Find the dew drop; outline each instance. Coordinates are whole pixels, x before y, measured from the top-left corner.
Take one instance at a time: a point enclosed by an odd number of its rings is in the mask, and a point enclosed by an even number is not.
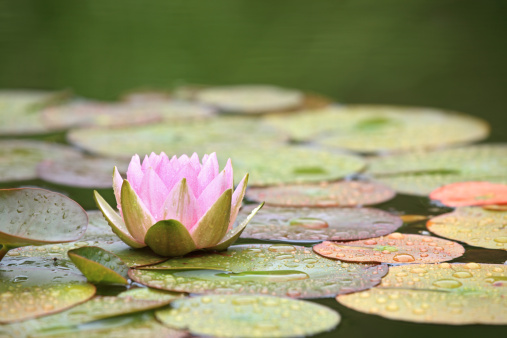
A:
[[[394,261],[402,263],[406,263],[415,261],[414,257],[412,255],[406,254],[398,254],[393,257],[393,259]]]
[[[299,226],[310,229],[321,229],[328,228],[329,224],[325,221],[321,219],[306,217],[308,218],[303,217],[301,218],[295,218],[291,220],[289,224],[292,226]]]
[[[458,281],[450,279],[442,279],[434,282],[431,284],[437,287],[442,288],[453,289],[462,286],[462,283]]]

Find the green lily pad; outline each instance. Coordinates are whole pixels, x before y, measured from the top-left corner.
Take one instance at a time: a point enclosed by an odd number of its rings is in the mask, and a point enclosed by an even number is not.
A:
[[[244,245],[232,246],[225,252],[196,254],[180,258],[171,259],[163,263],[129,271],[129,277],[136,282],[155,288],[173,291],[205,294],[209,293],[226,294],[265,294],[303,298],[329,297],[337,294],[366,289],[378,283],[387,270],[387,266],[367,264],[351,264],[327,259],[315,254],[308,248],[284,244],[274,245]]]
[[[81,153],[74,149],[63,145],[38,141],[22,140],[0,140],[0,182],[6,182],[37,179],[37,172],[36,168],[39,162],[45,159],[54,160],[60,159],[61,160],[71,161],[80,157]]]
[[[91,210],[87,212],[89,221],[87,229],[84,235],[81,239],[81,241],[94,242],[115,242],[119,240],[119,237],[113,233],[107,221],[104,217],[101,211],[97,210]]]
[[[177,300],[173,301],[171,309],[158,310],[155,315],[162,323],[171,327],[181,329],[187,329],[191,334],[205,336],[228,337],[302,337],[332,330],[339,324],[341,318],[338,313],[324,306],[306,301],[267,296],[214,295]]]
[[[406,154],[373,158],[368,169],[368,173],[374,176],[376,180],[389,186],[399,192],[417,195],[428,195],[434,190],[444,185],[457,182],[474,181],[487,181],[497,183],[507,183],[507,177],[504,170],[507,165],[507,144],[483,144],[478,145],[427,152],[415,152]]]
[[[479,207],[458,207],[455,211],[432,218],[427,223],[428,230],[440,236],[464,242],[470,245],[485,248],[507,250],[507,229],[506,225],[507,215],[507,211],[496,211],[489,210]]]
[[[249,224],[244,231],[241,237],[258,239],[297,242],[317,242],[325,240],[350,240],[384,236],[398,229],[403,223],[399,217],[378,209],[368,208],[307,208],[285,207],[264,207]],[[251,211],[252,206],[245,206],[240,212],[239,219],[241,219]]]
[[[503,325],[507,324],[507,318],[505,308],[507,277],[507,266],[494,264],[479,264],[475,263],[459,264],[442,263],[438,265],[404,265],[391,267],[387,276],[383,278],[382,284],[367,291],[337,297],[338,302],[357,311],[373,314],[391,319],[425,323],[460,325],[473,324],[490,324]]]
[[[179,298],[183,298],[187,295],[183,293],[178,293],[161,290],[144,287],[137,287],[139,288],[134,288],[123,292],[118,295],[118,297],[123,298],[130,298],[138,300],[150,300],[159,301],[163,300],[171,301]]]
[[[198,90],[194,95],[194,99],[202,103],[215,107],[224,112],[248,114],[256,114],[277,111],[281,111],[293,109],[303,104],[304,100],[304,94],[300,91],[281,88],[273,86],[263,85],[237,85],[233,86],[211,87]]]
[[[371,205],[381,203],[392,199],[396,193],[391,189],[381,184],[371,182],[359,181],[341,181],[326,184],[300,185],[289,185],[247,189],[246,198],[256,201],[263,201],[268,205],[295,207],[316,207],[345,206]]]
[[[63,100],[69,94],[66,92],[49,92],[30,90],[0,90],[0,135],[14,135],[37,134],[46,133],[50,131],[43,123],[39,111],[45,107]]]
[[[68,256],[88,280],[90,282],[96,284],[128,284],[128,275],[127,277],[128,266],[117,256],[99,247],[87,246],[68,251]]]
[[[94,322],[102,319],[126,315],[149,310],[156,309],[168,304],[172,301],[166,299],[154,300],[141,300],[133,298],[107,297],[95,297],[89,301],[57,314],[27,321],[19,324],[10,325],[7,329],[17,336],[28,336],[32,337],[43,336],[51,336],[65,331],[68,332],[76,329],[80,327],[84,324]]]
[[[64,160],[46,160],[39,163],[37,167],[37,173],[40,178],[46,181],[53,183],[67,186],[87,188],[107,188],[111,187],[112,168],[117,166],[121,172],[125,173],[128,165],[127,163],[119,163],[120,161],[107,158],[84,157],[72,159],[72,161]]]
[[[458,243],[435,237],[410,234],[393,233],[385,237],[372,238],[365,240],[345,242],[324,242],[314,246],[313,250],[317,253],[325,257],[338,259],[343,261],[360,262],[373,262],[397,264],[402,263],[437,263],[451,260],[463,255],[465,251],[464,247]]]
[[[0,323],[5,324],[42,316],[62,311],[90,299],[95,293],[96,289],[92,284],[88,284],[84,277],[66,271],[62,271],[54,269],[45,269],[13,267],[2,267],[0,270]]]
[[[489,133],[489,125],[481,119],[463,114],[428,108],[364,105],[345,105],[347,106],[334,107],[287,116],[269,117],[266,121],[297,140],[313,140],[322,145],[355,151],[363,153],[404,151],[408,150],[436,148],[445,145],[459,144],[485,139]]]
[[[80,238],[86,230],[88,222],[87,214],[76,202],[58,193],[36,188],[23,188],[19,189],[6,189],[0,190],[0,212],[2,219],[0,226],[0,243],[4,246],[0,252],[0,260],[8,249],[30,245],[39,245],[74,241]]]

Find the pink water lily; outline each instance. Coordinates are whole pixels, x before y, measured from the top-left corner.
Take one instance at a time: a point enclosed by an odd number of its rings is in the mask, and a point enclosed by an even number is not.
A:
[[[204,155],[201,162],[196,152],[190,158],[186,155],[170,158],[163,152],[159,155],[153,153],[141,162],[138,155],[133,156],[127,171],[127,179],[122,178],[116,167],[113,174],[113,187],[120,215],[95,191],[95,201],[116,234],[127,244],[135,248],[149,247],[158,254],[165,256],[176,256],[185,254],[198,249],[206,249],[223,250],[232,244],[239,236],[249,221],[262,206],[257,207],[244,222],[233,230],[233,225],[241,206],[249,175],[245,175],[233,193],[233,171],[230,158],[223,170],[219,172],[219,164],[215,153]]]

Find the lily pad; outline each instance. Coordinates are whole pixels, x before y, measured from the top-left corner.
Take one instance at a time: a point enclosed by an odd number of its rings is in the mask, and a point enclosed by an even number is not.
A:
[[[0,190],[0,214],[2,218],[0,225],[0,242],[3,246],[0,252],[0,260],[10,248],[31,245],[39,245],[74,241],[80,238],[86,230],[88,222],[87,214],[76,202],[58,193],[36,188],[22,188],[20,189],[6,189]]]
[[[110,226],[107,221],[104,217],[101,211],[97,210],[87,211],[89,221],[87,229],[84,235],[81,239],[81,241],[92,242],[96,242],[95,245],[99,242],[115,242],[119,240],[119,237],[113,233]]]
[[[480,140],[486,138],[489,133],[489,125],[481,119],[463,114],[428,108],[392,106],[358,105],[347,105],[345,106],[336,106],[289,116],[268,117],[267,122],[283,132],[288,133],[292,139],[303,141],[313,140],[322,145],[366,153],[403,151],[417,149],[424,149],[441,147],[445,145],[458,144]]]
[[[338,325],[341,319],[338,313],[324,306],[305,301],[267,296],[212,295],[178,300],[174,301],[171,308],[157,311],[156,316],[163,324],[179,329],[187,329],[191,334],[203,336],[228,337],[283,337],[308,336],[323,332],[330,331]]]
[[[96,284],[128,284],[128,275],[127,277],[128,266],[117,256],[99,247],[87,246],[68,251],[68,256],[88,280],[90,282]]]
[[[217,108],[222,111],[231,113],[254,114],[264,113],[272,111],[280,111],[293,109],[301,105],[304,99],[304,94],[300,91],[265,85],[236,85],[234,86],[211,87],[198,90],[194,95],[194,99],[200,102]]]
[[[54,103],[57,103],[67,97],[68,92],[50,92],[31,90],[0,90],[0,135],[14,135],[37,134],[46,133],[50,130],[44,126],[39,111],[43,108]]]
[[[20,268],[22,267],[5,267],[0,269],[0,323],[5,324],[42,316],[62,311],[90,299],[95,293],[96,289],[92,284],[88,284],[84,277],[65,271],[61,271],[54,269]]]
[[[418,195],[428,195],[434,190],[444,185],[457,182],[472,181],[487,181],[495,183],[507,183],[507,177],[504,170],[507,165],[507,146],[503,144],[485,144],[479,145],[447,149],[429,152],[414,152],[406,154],[373,158],[368,169],[368,173],[374,176],[376,180],[389,186],[399,192]]]
[[[496,211],[486,210],[480,207],[458,207],[455,211],[432,218],[427,223],[428,230],[440,236],[464,242],[470,245],[487,248],[507,250],[507,229],[506,225],[507,215],[507,211]]]
[[[368,238],[387,235],[400,227],[403,222],[399,217],[378,209],[366,208],[303,208],[281,207],[264,207],[249,224],[244,231],[241,237],[258,239],[297,242],[317,242],[325,240],[351,240]],[[245,206],[240,212],[239,219],[244,218],[253,207]]]
[[[460,206],[488,205],[495,204],[507,204],[507,185],[503,184],[496,184],[488,182],[460,182],[446,185],[433,191],[429,197],[433,200],[439,200],[442,204],[453,207]]]
[[[210,293],[223,294],[266,294],[299,298],[311,298],[328,297],[338,294],[363,290],[377,284],[387,271],[387,266],[381,265],[343,263],[325,258],[315,254],[308,248],[284,244],[274,245],[244,245],[232,246],[226,252],[196,254],[181,258],[174,258],[160,264],[129,271],[129,276],[132,280],[150,287],[172,291],[206,294]]]
[[[68,186],[86,188],[107,188],[111,187],[112,168],[117,166],[121,172],[125,173],[128,165],[127,163],[118,163],[122,161],[106,158],[84,157],[76,158],[71,161],[65,160],[46,160],[41,162],[37,167],[37,173],[40,178],[46,181],[57,184]]]
[[[0,140],[0,182],[7,182],[37,179],[37,173],[36,168],[39,162],[45,159],[54,160],[60,159],[66,161],[72,161],[80,157],[81,153],[72,148],[63,145],[38,141],[22,140]]]
[[[507,273],[507,266],[494,264],[479,264],[475,263],[459,264],[442,263],[438,265],[405,265],[391,267],[389,273],[382,281],[381,285],[364,292],[347,295],[341,295],[337,297],[338,302],[357,311],[378,315],[391,319],[427,323],[460,325],[469,324],[507,324],[507,318],[505,308]]]
[[[385,237],[381,237],[364,240],[339,243],[326,241],[313,247],[315,252],[326,257],[338,259],[343,261],[360,262],[373,262],[397,264],[402,263],[436,263],[451,260],[464,254],[465,250],[464,247],[457,243],[436,237],[409,234],[393,233]]]
[[[139,288],[134,288],[123,292],[118,295],[118,297],[123,298],[129,298],[139,300],[162,301],[171,301],[180,298],[184,298],[186,294],[182,293],[177,293],[161,290],[144,287],[137,287]]]
[[[295,207],[317,207],[370,205],[381,203],[392,199],[396,193],[391,189],[381,184],[361,181],[341,181],[339,182],[328,183],[317,185],[292,185],[276,186],[260,188],[252,188],[248,189],[246,195],[248,199],[256,201],[264,201],[268,205]]]
[[[31,320],[18,324],[8,326],[6,329],[12,332],[14,336],[28,336],[32,337],[43,336],[51,336],[59,333],[63,331],[71,331],[76,329],[84,324],[107,318],[122,316],[148,310],[156,309],[169,304],[171,300],[162,299],[160,300],[142,300],[131,298],[109,297],[95,297],[89,301],[74,307],[66,311],[53,315]]]

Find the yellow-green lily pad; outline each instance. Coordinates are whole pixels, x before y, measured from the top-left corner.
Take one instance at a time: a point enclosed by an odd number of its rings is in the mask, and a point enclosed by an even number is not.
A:
[[[492,249],[496,249],[507,250],[507,211],[495,211],[489,210],[479,207],[458,207],[455,211],[432,218],[427,223],[428,230],[440,236],[464,242],[470,245]]]
[[[464,254],[465,250],[463,246],[455,242],[435,237],[411,234],[393,233],[385,237],[380,237],[357,241],[343,242],[331,242],[327,241],[316,245],[312,248],[315,252],[326,257],[337,259],[344,261],[359,262],[373,262],[397,264],[404,263],[435,263],[447,261],[454,259]]]
[[[254,201],[263,201],[268,205],[294,207],[305,207],[358,206],[378,204],[392,199],[396,193],[390,188],[384,185],[378,183],[362,181],[340,181],[331,183],[317,184],[295,185],[289,185],[254,188],[248,188],[246,195],[247,198]]]
[[[313,140],[322,145],[364,153],[380,153],[435,148],[447,145],[459,144],[485,139],[489,133],[489,126],[484,120],[467,115],[430,108],[393,106],[359,105],[338,106],[287,116],[268,117],[267,122],[297,140]]]
[[[302,298],[330,297],[337,294],[363,290],[377,284],[387,271],[387,266],[381,265],[343,263],[316,255],[308,248],[283,244],[273,245],[239,245],[230,247],[227,251],[214,253],[198,253],[184,257],[171,259],[161,264],[130,270],[128,275],[132,280],[150,287],[172,291],[205,294],[211,293],[222,294],[266,294]]]
[[[38,141],[24,140],[0,140],[0,182],[7,182],[37,179],[37,165],[43,160],[53,160],[72,161],[80,157],[81,153],[74,149],[63,145]]]
[[[243,231],[242,238],[253,238],[258,239],[297,242],[317,242],[325,240],[349,240],[362,239],[387,235],[402,226],[403,222],[399,217],[382,210],[370,208],[308,208],[286,207],[264,207]],[[244,218],[251,210],[252,206],[245,206],[239,213],[239,219]]]
[[[260,295],[251,296],[231,295],[211,295],[178,300],[174,301],[170,309],[157,310],[156,318],[169,327],[180,329],[187,329],[191,334],[204,336],[227,337],[296,337],[308,336],[332,330],[339,324],[341,317],[337,312],[324,306],[306,301]]]
[[[44,269],[20,267],[0,267],[0,323],[2,324],[21,321],[62,311],[90,299],[95,294],[96,288],[91,284],[87,283],[85,278],[79,275],[64,271],[53,269]]]
[[[127,277],[128,266],[117,256],[99,247],[90,246],[86,246],[80,248],[69,250],[67,254],[71,260],[85,276],[89,282],[96,284],[128,284],[128,275]]]
[[[130,298],[138,300],[150,300],[159,301],[164,300],[171,301],[176,299],[185,297],[187,295],[183,293],[178,293],[172,292],[156,289],[145,287],[136,287],[138,288],[133,288],[123,292],[118,295],[118,297],[123,298]]]
[[[507,176],[504,171],[507,166],[507,144],[483,144],[478,145],[427,152],[414,152],[406,154],[379,157],[371,159],[368,171],[378,181],[402,193],[418,195],[428,195],[434,190],[444,185],[457,182],[474,181],[487,181],[497,183],[507,183]]]
[[[495,264],[479,264],[475,263],[457,264],[442,263],[437,265],[404,265],[391,267],[387,276],[383,277],[382,284],[367,291],[337,297],[338,302],[357,311],[373,314],[391,319],[415,322],[456,325],[475,324],[488,324],[503,325],[507,324],[506,302],[507,298],[507,266]]]
[[[3,246],[0,252],[0,260],[9,249],[30,245],[40,245],[74,241],[82,237],[86,230],[88,222],[87,214],[78,203],[61,194],[38,188],[22,188],[18,189],[0,189],[0,214],[2,218],[0,224],[0,242]]]

